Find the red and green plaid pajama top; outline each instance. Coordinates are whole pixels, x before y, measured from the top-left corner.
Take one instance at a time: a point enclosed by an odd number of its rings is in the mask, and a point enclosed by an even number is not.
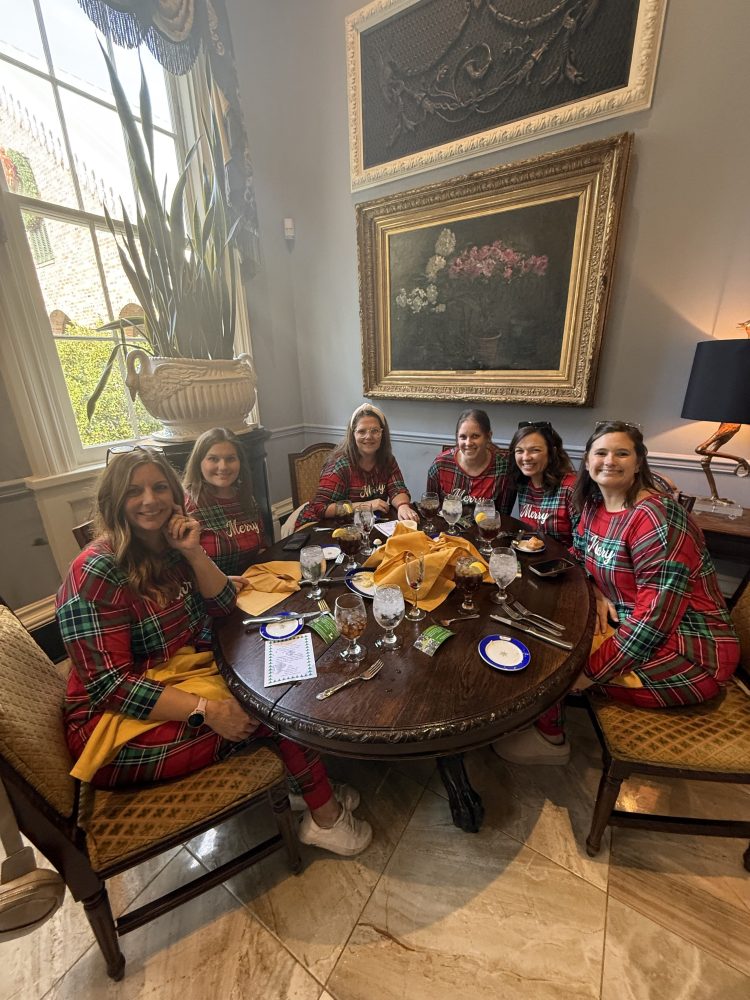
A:
[[[223,572],[229,575],[241,575],[253,561],[255,555],[266,546],[261,523],[259,517],[248,517],[242,508],[238,496],[227,498],[215,497],[212,504],[198,508],[192,498],[185,496],[185,511],[201,523],[201,545],[209,556]]]
[[[179,585],[179,597],[162,608],[133,591],[115,561],[112,550],[103,541],[95,541],[76,557],[57,595],[57,616],[64,643],[73,665],[69,676],[64,713],[66,739],[73,758],[77,760],[105,709],[146,720],[164,689],[162,684],[144,677],[146,670],[170,659],[181,647],[192,646],[198,651],[212,648],[212,618],[229,614],[235,608],[236,594],[230,581],[215,598],[205,599],[197,589],[189,564],[173,549],[166,554],[166,569]],[[207,725],[194,729],[179,721],[165,722],[127,743],[112,762],[99,770],[91,784],[101,787],[141,784],[181,776],[218,761],[245,745],[223,739]],[[273,737],[288,769],[311,809],[324,804],[333,794],[318,754],[273,734],[264,724],[250,738]]]
[[[348,501],[352,504],[370,500],[381,499],[390,502],[399,494],[409,494],[397,462],[393,458],[387,470],[376,468],[368,472],[357,466],[353,468],[345,456],[340,456],[328,461],[322,469],[317,493],[302,512],[297,521],[298,526],[307,523],[323,519],[327,508],[330,504]]]
[[[566,473],[558,489],[546,490],[542,487],[536,488],[529,479],[518,487],[519,518],[532,529],[544,532],[568,547],[572,544],[574,527],[579,518],[572,505],[572,495],[576,480],[575,473]]]
[[[514,505],[516,494],[515,484],[509,474],[507,455],[494,445],[490,445],[489,450],[490,454],[488,463],[485,469],[477,475],[471,476],[462,470],[456,458],[457,448],[446,450],[436,457],[429,470],[426,491],[438,493],[441,504],[446,495],[457,496],[467,505],[473,505],[478,499],[491,499],[500,513],[509,515]]]
[[[575,552],[603,594],[616,607],[619,626],[591,657],[585,673],[602,686],[620,674],[633,671],[646,689],[644,696],[653,706],[669,707],[699,702],[718,693],[717,685],[731,677],[739,662],[739,645],[701,531],[683,508],[666,495],[651,495],[623,512],[608,513],[601,502],[587,502],[574,535]],[[626,689],[630,700],[638,702],[639,689]]]

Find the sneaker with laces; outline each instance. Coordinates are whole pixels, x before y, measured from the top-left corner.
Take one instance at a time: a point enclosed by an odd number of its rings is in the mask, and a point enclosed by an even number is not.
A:
[[[372,828],[367,821],[355,818],[349,809],[342,806],[341,812],[335,824],[329,828],[322,827],[317,824],[309,811],[304,814],[298,833],[299,839],[302,843],[323,848],[337,855],[350,857],[361,853],[372,841]]]
[[[542,765],[566,765],[570,758],[570,744],[567,740],[561,744],[551,743],[533,726],[519,732],[508,735],[497,740],[492,744],[492,748],[496,755],[504,761],[519,764]]]
[[[340,782],[332,782],[332,787],[334,795],[338,802],[345,808],[351,811],[356,810],[360,802],[360,795],[357,789]],[[292,811],[301,812],[308,808],[302,795],[295,794],[290,792],[289,797],[290,804]]]

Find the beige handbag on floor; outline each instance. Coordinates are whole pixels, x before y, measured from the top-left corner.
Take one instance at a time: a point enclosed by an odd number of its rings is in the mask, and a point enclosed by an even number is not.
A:
[[[0,869],[0,942],[8,941],[32,931],[52,916],[62,903],[65,892],[65,883],[56,871],[37,868],[33,850],[30,846],[24,847],[14,814],[4,786],[0,780],[0,837],[7,856]]]

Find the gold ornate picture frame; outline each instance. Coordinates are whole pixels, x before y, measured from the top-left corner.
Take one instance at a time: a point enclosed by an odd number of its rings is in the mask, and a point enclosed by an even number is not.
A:
[[[356,209],[358,243],[364,396],[375,397],[591,406],[611,285],[617,233],[633,135],[624,133],[610,138],[359,204]]]
[[[507,146],[648,108],[652,99],[667,0],[386,0],[376,0],[347,17],[346,28],[351,187],[353,191]]]

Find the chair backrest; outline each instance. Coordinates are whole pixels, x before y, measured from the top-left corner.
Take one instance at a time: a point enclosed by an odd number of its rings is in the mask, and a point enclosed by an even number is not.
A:
[[[83,549],[93,540],[93,521],[89,520],[73,528],[72,532],[80,548]]]
[[[63,731],[63,703],[66,684],[53,664],[39,647],[10,609],[0,606],[0,754],[3,770],[11,769],[15,778],[32,789],[60,816],[70,819],[76,807],[76,782],[69,774],[71,762]]]
[[[312,499],[316,495],[322,468],[330,453],[336,446],[330,443],[323,442],[308,446],[300,453],[290,453],[288,457],[292,494],[292,502],[294,508]]]

